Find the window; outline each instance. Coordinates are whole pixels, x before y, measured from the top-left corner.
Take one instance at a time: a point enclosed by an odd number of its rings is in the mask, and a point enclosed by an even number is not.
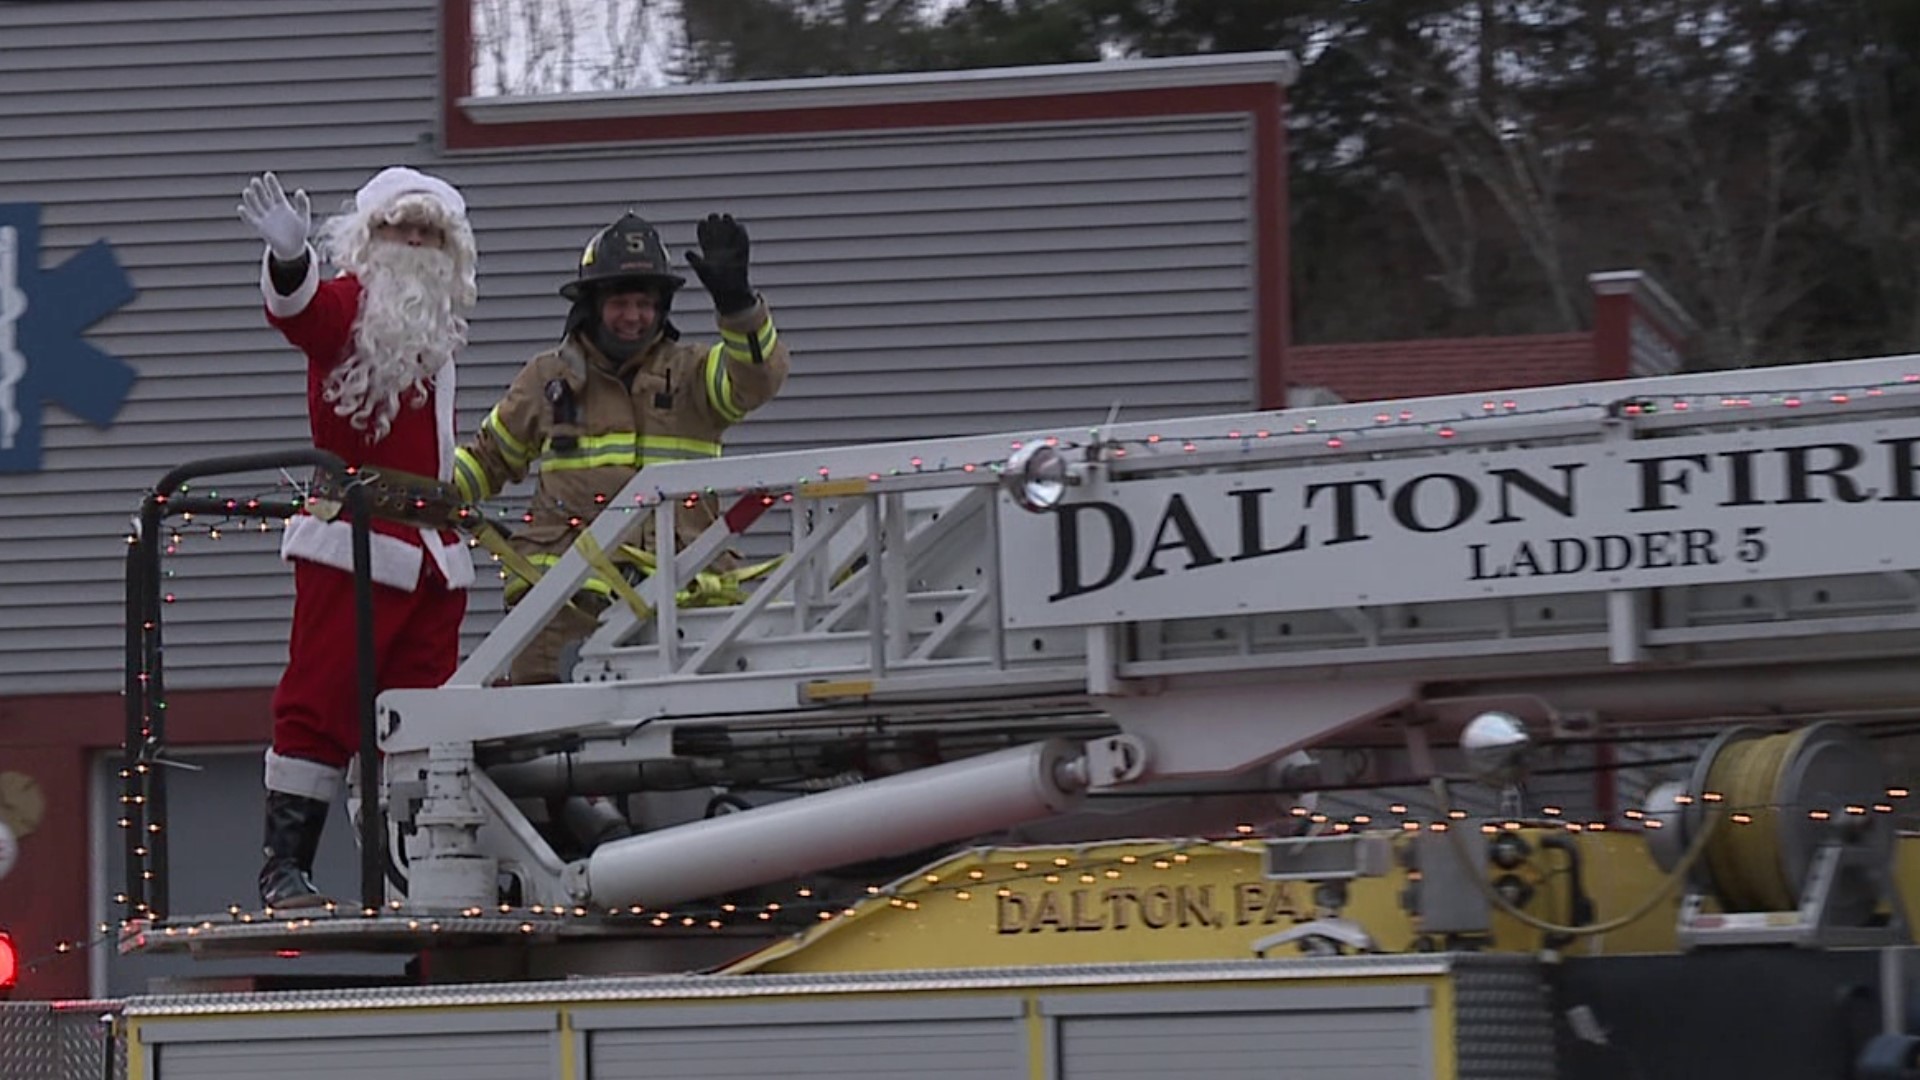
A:
[[[471,90],[479,98],[644,90],[684,85],[1081,63],[1126,57],[1266,50],[1281,46],[1284,25],[1278,12],[1262,13],[1259,5],[1216,5],[1156,0],[590,0],[453,0],[464,6],[471,33]]]

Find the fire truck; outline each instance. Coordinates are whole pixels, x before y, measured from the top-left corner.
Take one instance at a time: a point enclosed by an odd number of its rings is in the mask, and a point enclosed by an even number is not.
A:
[[[390,950],[414,958],[405,985],[219,983],[65,1010],[95,1036],[85,1066],[155,1080],[243,1076],[588,1078],[771,1075],[1004,1077],[1912,1077],[1920,1074],[1913,937],[1920,877],[1901,739],[1912,731],[1920,637],[1920,357],[1892,357],[734,458],[648,468],[629,483],[441,688],[364,694],[368,733],[351,805],[364,859],[360,894],[303,911],[173,911],[167,903],[164,728],[141,704],[158,675],[160,620],[132,555],[124,950],[229,958]],[[577,592],[598,580],[615,597],[562,685],[498,686],[509,661]],[[1563,750],[1594,751],[1586,795],[1543,799]],[[697,542],[677,544],[674,509],[709,497],[725,511]],[[177,490],[217,461],[175,470],[148,501],[149,522],[194,504]],[[648,536],[654,572],[632,582],[607,556]]]

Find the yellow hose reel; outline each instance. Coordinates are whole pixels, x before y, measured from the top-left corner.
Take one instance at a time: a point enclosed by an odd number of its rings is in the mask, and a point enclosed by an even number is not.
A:
[[[1904,912],[1892,884],[1896,831],[1891,815],[1874,809],[1886,800],[1886,787],[1872,742],[1849,726],[1827,721],[1784,733],[1747,726],[1729,728],[1710,742],[1687,779],[1655,787],[1648,800],[1647,815],[1662,826],[1647,833],[1655,860],[1669,870],[1710,824],[1715,828],[1689,874],[1689,891],[1681,909],[1682,944],[1790,944],[1825,945],[1908,940]]]

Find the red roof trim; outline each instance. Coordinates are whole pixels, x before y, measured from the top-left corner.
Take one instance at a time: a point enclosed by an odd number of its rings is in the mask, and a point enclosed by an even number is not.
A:
[[[1350,401],[1467,393],[1591,381],[1606,377],[1599,367],[1594,337],[1586,332],[1518,336],[1417,340],[1292,346],[1289,355],[1289,379],[1297,386],[1325,386]]]
[[[60,747],[115,748],[123,745],[126,725],[125,699],[118,693],[0,696],[0,747]],[[270,740],[272,687],[171,691],[167,701],[168,742],[173,746],[263,744]]]
[[[1282,92],[1277,86],[1256,105],[1254,123],[1253,221],[1256,268],[1256,407],[1263,410],[1282,408],[1286,403],[1286,349],[1291,337],[1290,298],[1290,242],[1285,131]]]

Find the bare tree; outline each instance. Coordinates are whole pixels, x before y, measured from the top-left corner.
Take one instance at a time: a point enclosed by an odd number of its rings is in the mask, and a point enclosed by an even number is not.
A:
[[[1463,172],[1455,161],[1443,162],[1446,183],[1445,200],[1447,209],[1436,209],[1433,203],[1441,200],[1424,191],[1419,183],[1398,172],[1385,179],[1389,189],[1399,197],[1441,268],[1432,278],[1442,289],[1451,307],[1463,311],[1473,308],[1478,300],[1474,274],[1479,243],[1478,226],[1472,199]]]
[[[1813,168],[1828,137],[1809,104],[1819,96],[1803,16],[1789,6],[1754,4],[1731,7],[1717,0],[1663,0],[1627,6],[1636,47],[1631,63],[1629,107],[1611,117],[1614,149],[1635,159],[1633,199],[1646,208],[1648,243],[1675,260],[1668,277],[1702,319],[1704,360],[1712,366],[1736,366],[1792,357],[1762,355],[1780,344],[1782,319],[1818,286],[1824,273],[1820,248],[1808,241],[1805,226],[1831,198],[1832,179]]]
[[[482,94],[519,95],[629,89],[665,81],[660,28],[677,12],[678,0],[474,0],[475,89]]]
[[[1872,40],[1869,27],[1857,18],[1848,20],[1848,35],[1836,44],[1852,61],[1839,69],[1842,84],[1836,96],[1844,107],[1846,145],[1837,182],[1839,201],[1835,215],[1851,239],[1866,255],[1888,316],[1884,347],[1904,351],[1920,349],[1920,216],[1920,166],[1890,89],[1910,60],[1885,43]]]
[[[573,89],[572,42],[572,4],[563,3],[553,4],[533,2],[518,4],[518,39],[523,48],[523,64],[516,92],[528,94],[563,92]]]
[[[1568,261],[1562,206],[1565,164],[1581,144],[1577,134],[1555,131],[1546,116],[1525,107],[1518,93],[1496,80],[1496,66],[1478,46],[1462,66],[1457,50],[1420,51],[1389,40],[1378,45],[1356,45],[1371,52],[1374,63],[1396,89],[1401,122],[1428,138],[1449,174],[1463,174],[1478,182],[1498,205],[1541,273],[1556,322],[1564,329],[1577,329],[1584,323]],[[1473,27],[1477,41],[1491,33],[1490,26]],[[1475,11],[1484,16],[1489,6],[1482,4]],[[1448,28],[1457,36],[1461,27]]]
[[[1782,238],[1819,206],[1818,196],[1803,185],[1804,136],[1784,124],[1773,125],[1757,142],[1704,130],[1709,125],[1676,110],[1645,132],[1649,153],[1666,164],[1660,186],[1651,190],[1655,229],[1673,240],[1686,260],[1680,278],[1702,306],[1705,360],[1711,366],[1726,367],[1757,363],[1778,319],[1817,284],[1817,268],[1807,260],[1787,255]]]
[[[600,89],[625,89],[645,84],[643,64],[652,43],[654,20],[659,14],[658,5],[646,0],[608,0],[606,27],[607,62],[601,72]]]
[[[507,94],[513,92],[509,80],[509,46],[512,36],[512,0],[474,0],[473,17],[473,34],[475,58],[480,71],[476,73],[475,88],[479,93]]]

